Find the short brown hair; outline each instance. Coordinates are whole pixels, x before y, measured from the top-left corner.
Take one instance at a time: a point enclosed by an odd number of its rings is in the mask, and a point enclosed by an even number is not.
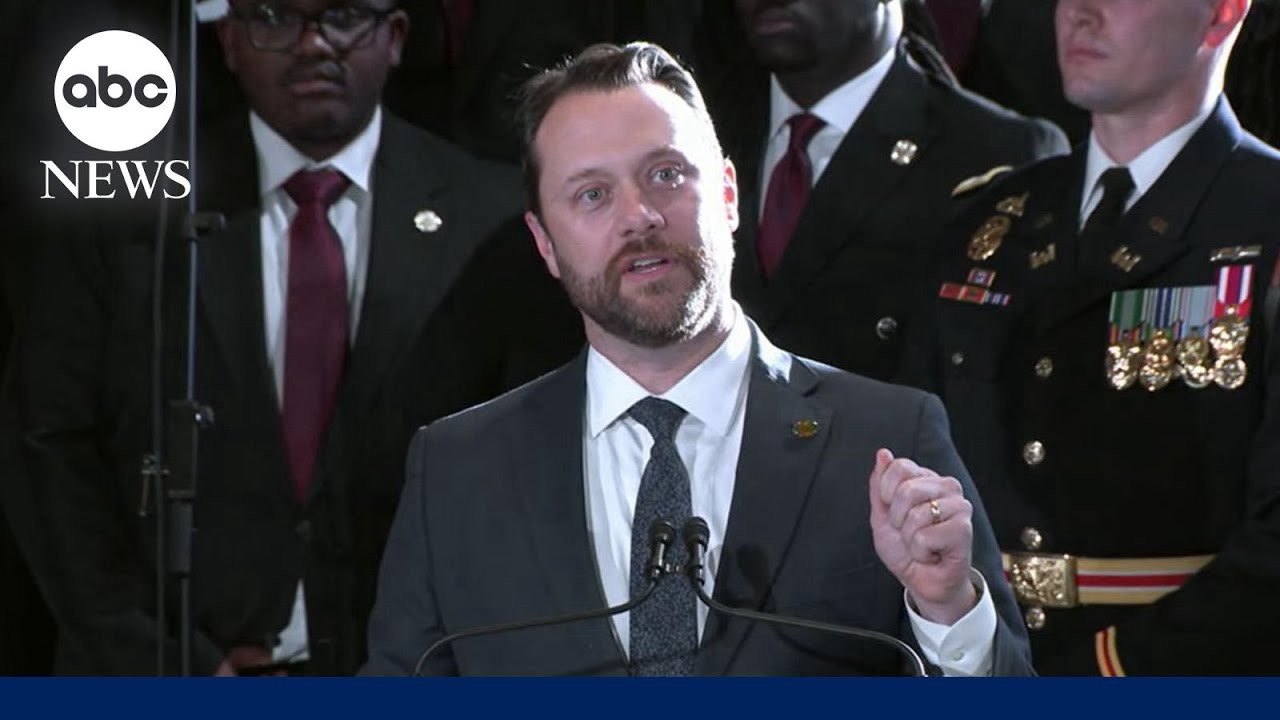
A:
[[[576,56],[531,78],[522,88],[516,119],[521,141],[523,180],[529,208],[536,214],[542,214],[538,191],[539,162],[534,151],[534,139],[547,113],[558,100],[573,93],[587,91],[611,91],[652,83],[666,88],[686,102],[707,124],[717,152],[722,155],[704,99],[691,73],[667,51],[655,44],[644,42],[633,42],[623,46],[604,43],[590,46]]]

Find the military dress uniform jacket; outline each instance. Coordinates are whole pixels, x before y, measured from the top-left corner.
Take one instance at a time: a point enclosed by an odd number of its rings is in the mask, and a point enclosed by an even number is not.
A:
[[[942,258],[931,328],[922,328],[911,344],[925,348],[901,379],[932,386],[944,396],[958,447],[980,490],[1006,554],[1006,569],[1023,605],[1040,674],[1262,674],[1279,672],[1280,534],[1280,365],[1264,307],[1280,247],[1280,154],[1242,131],[1224,99],[1155,184],[1125,215],[1104,249],[1078,264],[1078,229],[1087,149],[1037,164],[996,184],[957,226]]]
[[[915,64],[901,47],[891,69],[841,143],[810,194],[794,234],[774,273],[766,279],[757,260],[756,240],[761,206],[761,162],[767,140],[769,117],[769,74],[753,62],[739,63],[710,102],[728,154],[737,164],[742,210],[733,278],[733,296],[768,335],[789,351],[877,379],[888,379],[896,369],[923,280],[942,230],[972,198],[952,192],[962,181],[1000,166],[1011,168],[1070,150],[1064,135],[1049,123],[1022,117],[934,78]]]

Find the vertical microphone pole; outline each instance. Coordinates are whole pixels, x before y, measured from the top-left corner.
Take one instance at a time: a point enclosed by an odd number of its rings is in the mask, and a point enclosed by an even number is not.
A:
[[[198,153],[197,104],[198,92],[198,21],[194,2],[187,0],[179,3],[186,11],[178,16],[185,20],[187,39],[186,67],[189,92],[187,96],[187,149],[191,187],[187,197],[187,214],[182,228],[188,251],[188,269],[185,323],[186,340],[185,392],[183,398],[170,403],[167,428],[167,441],[172,462],[165,494],[169,506],[168,517],[169,573],[178,585],[180,606],[179,643],[182,676],[190,676],[193,655],[190,580],[192,547],[194,536],[194,513],[198,473],[200,432],[212,426],[214,419],[212,410],[196,399],[197,315],[200,240],[225,229],[225,218],[217,212],[200,212],[198,204],[199,171],[197,165]]]
[[[162,203],[156,253],[153,317],[153,452],[143,460],[144,487],[151,487],[155,501],[157,597],[157,675],[168,674],[166,651],[170,627],[168,605],[175,593],[178,601],[178,663],[181,676],[190,676],[193,656],[190,580],[200,432],[213,424],[213,412],[196,399],[197,316],[199,240],[226,227],[222,214],[198,211],[197,126],[197,17],[193,0],[173,0],[170,21],[170,49],[175,60],[184,46],[179,40],[185,33],[185,66],[188,85],[186,118],[188,162],[190,186],[182,229],[188,255],[185,307],[185,340],[184,393],[180,399],[161,401],[169,385],[163,381],[165,372],[163,332],[164,320],[165,236],[168,230],[167,203]],[[166,140],[166,159],[173,159],[171,131]]]

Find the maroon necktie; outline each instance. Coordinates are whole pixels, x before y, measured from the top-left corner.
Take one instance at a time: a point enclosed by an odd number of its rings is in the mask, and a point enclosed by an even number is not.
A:
[[[806,149],[814,136],[825,124],[820,118],[808,113],[793,115],[789,120],[790,137],[787,151],[774,168],[768,186],[757,242],[757,251],[761,266],[766,278],[772,275],[797,225],[813,182],[812,166]]]
[[[927,7],[932,15],[939,34],[940,48],[948,64],[957,76],[962,76],[969,63],[976,45],[982,15],[981,0],[926,0]]]
[[[349,180],[336,170],[298,171],[283,186],[298,207],[289,229],[288,280],[286,306],[282,420],[287,456],[298,500],[305,500],[313,477],[320,446],[334,407],[346,357],[348,338],[346,269],[341,241],[328,219],[328,210],[349,185]]]
[[[471,20],[472,12],[472,0],[442,0],[444,15],[446,23],[446,36],[449,61],[452,66],[457,67],[462,64],[463,56],[464,39]]]

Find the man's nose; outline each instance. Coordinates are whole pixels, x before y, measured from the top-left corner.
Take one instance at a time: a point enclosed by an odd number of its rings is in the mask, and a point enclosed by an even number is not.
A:
[[[622,193],[623,209],[623,233],[625,237],[643,236],[665,227],[666,220],[650,197],[641,188],[629,188]]]

